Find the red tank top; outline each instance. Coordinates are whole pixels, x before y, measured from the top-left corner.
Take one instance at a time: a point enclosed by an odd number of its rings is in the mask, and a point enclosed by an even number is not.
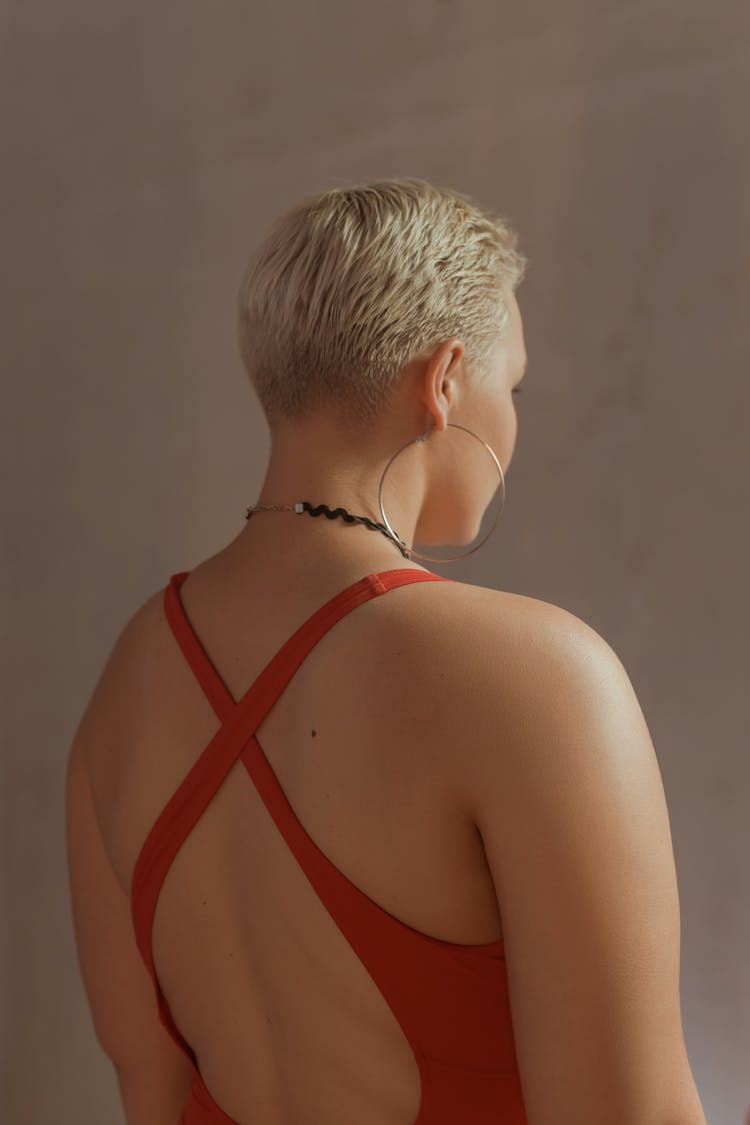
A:
[[[435,580],[454,581],[428,571],[404,568],[369,574],[337,594],[308,618],[285,642],[239,701],[235,700],[204,649],[186,615],[178,592],[189,571],[173,574],[163,592],[166,617],[178,643],[221,724],[154,823],[137,858],[132,880],[131,909],[137,944],[152,979],[160,1021],[191,1062],[194,1073],[190,1095],[178,1125],[237,1125],[211,1097],[198,1068],[196,1055],[175,1024],[156,975],[150,937],[157,901],[168,867],[239,756],[268,811],[313,888],[385,998],[413,1050],[421,1081],[421,1102],[415,1125],[527,1125],[514,1045],[502,941],[472,945],[448,942],[418,931],[384,910],[345,876],[316,845],[296,815],[254,734],[308,653],[335,622],[367,600],[407,583]]]

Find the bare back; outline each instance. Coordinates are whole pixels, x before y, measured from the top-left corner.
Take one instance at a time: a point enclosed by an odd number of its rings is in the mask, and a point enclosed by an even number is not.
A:
[[[408,1041],[379,989],[313,890],[244,770],[235,765],[174,858],[159,895],[153,926],[153,961],[175,1021],[196,1052],[203,1078],[217,1103],[238,1122],[335,1124],[413,1125],[420,1102],[420,1076]],[[420,581],[358,606],[325,634],[302,663],[255,734],[291,806],[310,837],[340,871],[384,910],[424,935],[466,945],[498,942],[503,935],[495,891],[478,830],[468,809],[460,739],[472,737],[472,701],[466,699],[465,666],[474,630],[481,632],[489,601],[514,597],[459,583]],[[148,645],[110,718],[107,751],[94,763],[92,781],[108,853],[123,888],[129,892],[136,860],[161,810],[218,729],[219,722],[171,633],[159,597],[141,610]],[[274,596],[272,584],[227,581],[227,572],[209,561],[191,573],[180,590],[189,623],[236,701],[280,647],[314,611],[360,574],[287,588],[285,596]]]

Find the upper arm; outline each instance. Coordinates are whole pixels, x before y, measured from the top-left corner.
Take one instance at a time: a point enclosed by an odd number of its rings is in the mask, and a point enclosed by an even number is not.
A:
[[[76,731],[68,756],[65,791],[66,850],[74,929],[80,969],[98,1041],[115,1066],[132,1103],[158,1104],[172,1112],[186,1102],[192,1071],[191,1064],[159,1020],[154,987],[135,941],[129,898],[115,876],[100,831],[90,777],[92,767],[103,750],[107,722],[127,668],[128,652],[138,642],[133,629],[126,628],[115,646]],[[160,1120],[157,1113],[139,1120]]]
[[[503,926],[510,1003],[520,1076],[530,1122],[534,1125],[706,1124],[684,1045],[680,1003],[680,911],[668,812],[659,767],[644,717],[624,666],[604,639],[573,615],[541,601],[505,621],[485,674],[486,719],[478,745],[472,804],[497,894]]]

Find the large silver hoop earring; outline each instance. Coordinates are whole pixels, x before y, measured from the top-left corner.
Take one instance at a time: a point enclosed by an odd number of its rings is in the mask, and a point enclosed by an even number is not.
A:
[[[504,509],[506,496],[505,479],[502,467],[494,451],[489,444],[468,428],[452,423],[447,423],[446,426],[461,429],[470,434],[483,444],[492,458],[499,473],[502,493],[502,499],[494,521],[489,531],[478,544],[464,552],[443,558],[436,558],[419,553],[410,548],[399,537],[392,527],[384,511],[382,500],[383,482],[386,474],[393,461],[407,448],[416,443],[427,440],[434,431],[434,427],[404,445],[390,458],[381,476],[378,495],[379,510],[384,523],[391,537],[399,544],[403,554],[408,558],[412,557],[433,562],[446,562],[458,560],[472,554],[483,545],[494,531],[500,515]]]

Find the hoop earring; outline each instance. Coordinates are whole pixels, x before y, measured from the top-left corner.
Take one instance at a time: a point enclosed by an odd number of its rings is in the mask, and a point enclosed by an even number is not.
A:
[[[483,545],[494,531],[501,513],[504,509],[506,494],[505,479],[502,467],[494,451],[489,444],[468,428],[452,423],[446,423],[446,426],[461,429],[475,437],[488,451],[499,473],[502,491],[502,500],[494,521],[489,531],[479,543],[467,551],[444,558],[437,558],[419,553],[408,547],[404,541],[399,538],[390,523],[383,508],[382,500],[383,482],[386,474],[393,461],[409,446],[427,440],[434,431],[434,427],[401,447],[389,460],[381,476],[378,494],[379,509],[384,523],[390,535],[400,547],[405,557],[409,558],[413,557],[427,561],[436,562],[446,562],[458,560],[472,554]]]

